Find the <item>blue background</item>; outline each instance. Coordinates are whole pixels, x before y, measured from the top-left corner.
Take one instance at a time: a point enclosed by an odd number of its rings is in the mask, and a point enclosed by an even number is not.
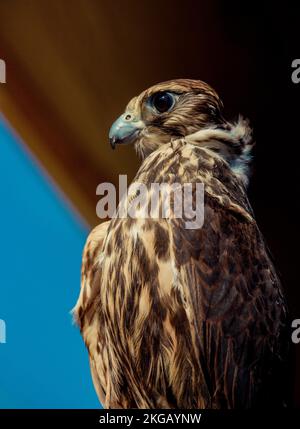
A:
[[[0,117],[0,231],[1,235],[0,258],[0,318],[6,322],[6,344],[0,344],[0,408],[87,408],[100,407],[93,387],[89,370],[87,352],[78,330],[72,323],[70,312],[77,300],[80,284],[80,269],[82,249],[88,232],[87,228],[44,172]]]

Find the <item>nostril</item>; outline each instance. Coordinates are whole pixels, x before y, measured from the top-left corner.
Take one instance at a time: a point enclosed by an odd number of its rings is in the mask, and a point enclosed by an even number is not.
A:
[[[125,116],[125,120],[129,121],[130,120],[132,119],[132,115],[128,114]]]

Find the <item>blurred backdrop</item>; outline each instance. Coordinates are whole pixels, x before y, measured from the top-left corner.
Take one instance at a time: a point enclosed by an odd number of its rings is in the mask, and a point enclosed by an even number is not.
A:
[[[127,174],[132,178],[139,164],[132,147],[120,147],[114,152],[110,149],[107,136],[110,125],[123,110],[129,99],[147,87],[160,81],[181,77],[205,80],[218,91],[225,103],[225,116],[231,119],[241,113],[250,119],[255,131],[256,146],[250,197],[259,224],[267,240],[286,289],[291,311],[291,319],[300,318],[300,296],[298,274],[298,199],[299,169],[296,152],[299,145],[299,119],[300,87],[291,82],[291,61],[299,56],[297,26],[299,7],[289,3],[283,8],[268,0],[259,3],[212,0],[158,1],[50,0],[0,0],[0,58],[6,61],[6,84],[0,84],[0,174],[1,208],[0,215],[1,245],[0,316],[7,323],[7,344],[0,344],[0,407],[94,407],[98,405],[90,379],[85,349],[68,313],[75,303],[79,288],[80,259],[83,244],[90,228],[98,223],[95,211],[97,200],[96,185],[104,181],[117,182],[118,174]],[[300,344],[291,346],[290,373],[290,397],[293,404],[300,407]]]

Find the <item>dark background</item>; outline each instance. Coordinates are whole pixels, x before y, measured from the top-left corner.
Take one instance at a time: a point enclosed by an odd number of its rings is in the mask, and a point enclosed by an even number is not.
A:
[[[299,151],[300,87],[292,82],[290,74],[292,60],[299,57],[299,6],[292,6],[288,2],[278,5],[273,2],[266,2],[257,6],[226,2],[220,2],[220,12],[224,20],[224,30],[234,45],[240,46],[245,57],[244,70],[241,64],[237,66],[243,75],[241,79],[248,88],[246,96],[239,97],[235,92],[236,104],[234,108],[249,117],[254,129],[256,144],[252,178],[249,191],[250,199],[255,211],[258,222],[265,236],[286,291],[292,320],[298,318],[300,313],[300,292],[297,272],[298,266],[299,220],[298,216],[299,198],[299,170],[298,155]],[[299,369],[300,347],[291,343],[290,383],[291,387],[291,401],[295,406],[300,407],[300,373]],[[229,112],[232,113],[232,89],[234,82],[224,88],[220,89]],[[243,62],[242,55],[236,61]]]
[[[120,114],[130,98],[154,83],[180,77],[205,80],[217,90],[225,104],[225,116],[230,120],[240,113],[249,118],[254,129],[256,144],[252,178],[249,193],[259,225],[265,236],[286,290],[292,320],[300,317],[300,292],[298,276],[298,215],[299,181],[298,148],[300,144],[300,84],[294,84],[291,79],[293,60],[300,57],[299,32],[300,7],[290,2],[260,2],[204,0],[170,1],[146,1],[56,0],[0,0],[0,58],[6,59],[8,80],[0,95],[1,110],[91,226],[96,224],[95,208],[97,199],[95,192],[97,184],[104,180],[116,182],[118,174],[127,173],[132,177],[139,165],[132,148],[126,147],[112,153],[107,142],[107,135],[110,124]],[[290,396],[293,404],[300,408],[300,346],[291,343],[290,378]]]

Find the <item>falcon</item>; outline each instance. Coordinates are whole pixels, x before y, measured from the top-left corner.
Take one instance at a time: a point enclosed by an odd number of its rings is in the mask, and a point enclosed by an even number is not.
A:
[[[287,308],[282,288],[247,197],[247,189],[252,146],[252,133],[247,121],[240,117],[236,123],[230,123],[222,116],[223,105],[217,93],[207,84],[197,80],[179,79],[158,84],[146,90],[130,101],[124,112],[111,127],[109,138],[113,148],[120,144],[133,143],[142,161],[133,183],[142,183],[149,186],[153,183],[204,184],[204,220],[201,228],[187,229],[184,217],[114,217],[96,227],[88,237],[83,254],[81,292],[73,312],[88,350],[92,377],[100,402],[107,408],[124,408],[241,409],[285,405],[284,388],[287,345]],[[128,190],[127,200],[135,198]]]

